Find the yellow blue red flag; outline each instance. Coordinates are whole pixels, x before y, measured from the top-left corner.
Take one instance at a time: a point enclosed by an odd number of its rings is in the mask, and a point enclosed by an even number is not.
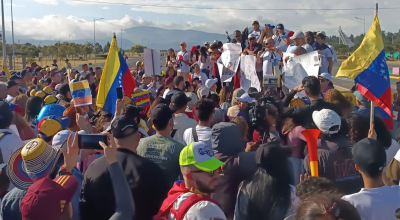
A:
[[[136,85],[136,83],[131,74],[128,66],[117,44],[115,34],[112,40],[106,62],[103,71],[100,82],[99,87],[96,104],[98,107],[103,109],[114,114],[117,96],[116,88],[121,87],[123,88],[124,95],[130,97]]]
[[[136,106],[142,107],[142,108],[146,109],[150,107],[150,96],[148,91],[144,91],[142,92],[133,94],[132,97],[133,101],[135,102]]]
[[[88,81],[86,80],[82,80],[84,81],[75,82],[71,82],[69,85],[71,93],[72,98],[74,101],[74,106],[79,107],[77,106],[91,105],[92,103],[92,96]]]
[[[10,79],[11,75],[9,71],[4,62],[2,62],[2,76],[5,76],[7,79],[8,80]]]
[[[342,64],[336,76],[337,77],[347,77],[355,80],[358,85],[357,88],[359,92],[378,106],[393,120],[392,107],[392,94],[390,84],[390,80],[388,68],[386,61],[383,40],[379,20],[376,13],[372,26],[367,33],[358,49],[346,60]]]

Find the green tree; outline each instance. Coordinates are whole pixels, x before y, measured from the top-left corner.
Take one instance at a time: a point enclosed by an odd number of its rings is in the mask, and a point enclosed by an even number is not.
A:
[[[107,42],[103,49],[103,52],[108,53],[109,51],[110,46],[110,42]]]
[[[130,48],[130,52],[138,54],[141,53],[143,53],[145,48],[147,47],[140,45],[135,45]]]

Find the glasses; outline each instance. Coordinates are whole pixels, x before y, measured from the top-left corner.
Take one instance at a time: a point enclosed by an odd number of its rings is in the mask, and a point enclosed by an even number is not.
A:
[[[221,173],[222,169],[223,168],[217,168],[219,169],[210,172],[206,172],[201,170],[193,171],[189,171],[192,173],[206,173],[211,177],[212,177],[217,173]]]

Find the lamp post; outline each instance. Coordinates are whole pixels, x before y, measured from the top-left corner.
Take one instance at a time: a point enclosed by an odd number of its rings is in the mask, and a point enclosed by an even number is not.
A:
[[[365,16],[364,18],[354,17],[359,20],[363,20],[364,24],[364,38],[365,36]]]
[[[3,65],[6,66],[6,48],[5,31],[5,27],[4,10],[4,5],[3,0],[1,0],[1,4],[2,18],[2,44],[3,60]]]
[[[94,54],[95,58],[94,56],[95,62],[96,64],[96,43],[95,32],[96,34],[95,29],[95,25],[96,21],[104,19],[105,18],[99,18],[97,19],[95,18],[93,19],[94,23],[94,46],[93,44],[94,48]]]
[[[121,36],[120,49],[122,49],[123,45],[123,40],[122,35],[123,31],[127,30],[125,29],[121,29]]]
[[[15,63],[15,50],[14,35],[13,20],[13,1],[11,0],[11,22],[12,30],[12,34],[13,54],[12,58],[13,64],[13,69],[15,69],[16,68]]]
[[[70,44],[71,35],[73,34],[69,34],[69,42]]]

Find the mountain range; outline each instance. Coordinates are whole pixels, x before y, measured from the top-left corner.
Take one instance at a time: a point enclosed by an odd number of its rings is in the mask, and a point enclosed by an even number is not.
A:
[[[203,45],[207,41],[211,43],[215,40],[226,41],[226,34],[209,33],[195,30],[175,30],[144,26],[139,26],[126,29],[123,33],[122,46],[121,46],[119,33],[116,33],[117,41],[120,47],[124,49],[128,49],[136,44],[143,45],[149,48],[166,50],[170,48],[179,49],[179,45],[181,41],[185,41],[189,48],[194,45]],[[22,36],[15,36],[15,42],[23,44],[28,43],[36,45],[51,45],[59,41],[59,40],[43,40],[27,39]],[[96,36],[96,42],[100,43],[102,46],[111,41],[111,36]],[[93,42],[93,38],[91,39],[71,40],[71,42],[82,44],[89,42]],[[11,44],[11,39],[8,39],[11,33],[7,33],[7,44]],[[62,42],[69,41],[68,40],[60,40]]]

